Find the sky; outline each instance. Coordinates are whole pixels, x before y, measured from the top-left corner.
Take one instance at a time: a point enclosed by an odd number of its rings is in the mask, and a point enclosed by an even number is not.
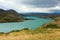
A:
[[[48,12],[49,12],[53,10],[60,10],[60,0],[0,0],[0,9],[6,9],[4,10],[12,9],[16,10],[18,12],[45,12],[43,13]]]

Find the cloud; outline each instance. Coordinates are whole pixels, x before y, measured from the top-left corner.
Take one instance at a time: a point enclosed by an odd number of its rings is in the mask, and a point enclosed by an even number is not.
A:
[[[53,7],[57,5],[57,0],[26,0],[22,2],[25,4],[30,5],[36,7],[42,7],[44,8],[47,7],[45,8],[49,7]]]
[[[60,10],[60,1],[58,0],[0,0],[0,8],[5,9],[13,9],[19,12],[49,12],[51,10]]]
[[[20,11],[21,7],[20,8],[21,5],[19,3],[19,6],[16,2],[16,0],[0,0],[0,8],[5,9],[13,9],[19,11]]]

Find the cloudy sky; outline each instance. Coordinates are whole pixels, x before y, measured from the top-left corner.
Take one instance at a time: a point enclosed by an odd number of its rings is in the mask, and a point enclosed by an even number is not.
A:
[[[60,0],[0,0],[0,9],[13,9],[19,12],[50,12],[52,10],[60,10]]]

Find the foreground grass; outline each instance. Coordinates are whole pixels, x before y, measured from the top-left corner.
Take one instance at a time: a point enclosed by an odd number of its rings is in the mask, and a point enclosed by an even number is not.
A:
[[[30,30],[26,29],[19,31],[20,30],[14,31],[12,31],[8,33],[1,33],[0,36],[0,40],[60,40],[60,28],[38,28],[35,30]]]

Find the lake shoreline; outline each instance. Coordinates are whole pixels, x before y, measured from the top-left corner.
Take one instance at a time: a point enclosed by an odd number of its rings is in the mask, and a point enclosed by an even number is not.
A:
[[[37,29],[32,30],[28,28],[26,28],[19,30],[13,30],[9,32],[3,33],[5,32],[0,32],[0,39],[3,40],[59,40],[60,38],[60,27],[58,27],[55,21],[51,22],[50,22],[46,24],[46,23],[40,27],[35,28]],[[3,39],[3,37],[4,37],[4,38]],[[23,38],[22,39],[22,37],[23,37]]]
[[[33,17],[29,17],[26,19],[30,18],[29,19],[29,20],[24,20],[26,21],[20,22],[13,22],[1,23],[0,24],[1,30],[0,28],[1,31],[0,32],[8,32],[14,30],[18,30],[26,28],[33,29],[35,29],[40,26],[46,23],[48,23],[52,21],[52,19],[47,19],[41,18]],[[32,20],[31,21],[30,19],[34,19]],[[31,27],[31,25],[32,25],[32,26]]]
[[[41,27],[34,29],[36,30],[31,30],[27,28],[20,30],[14,30],[10,32],[6,33],[0,33],[0,39],[3,40],[4,39],[4,40],[8,39],[6,40],[32,40],[30,39],[37,40],[50,40],[48,39],[55,40],[59,40],[60,38],[59,34],[60,36],[60,28],[46,28],[43,26]],[[22,37],[23,37],[23,38],[22,39]],[[3,38],[3,37],[4,37],[4,38]]]

